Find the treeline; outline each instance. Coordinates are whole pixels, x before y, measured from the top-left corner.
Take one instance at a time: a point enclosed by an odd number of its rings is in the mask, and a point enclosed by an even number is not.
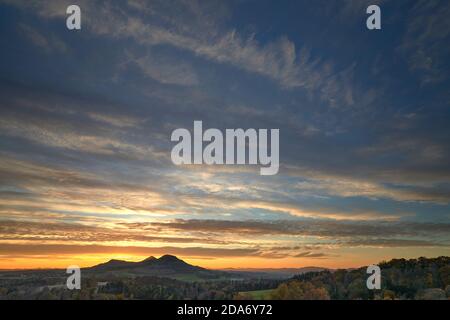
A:
[[[35,283],[29,280],[19,285],[15,280],[14,286],[7,286],[0,287],[0,299],[28,299],[61,300],[106,300],[129,299],[140,299],[144,300],[159,299],[165,300],[176,299],[201,300],[232,299],[236,292],[268,289],[275,289],[281,282],[280,280],[260,279],[236,280],[194,281],[182,281],[174,279],[149,276],[132,278],[128,277],[113,277],[109,278],[92,276],[87,278],[82,278],[81,290],[67,290],[64,285],[56,286],[41,286],[42,282]],[[65,283],[65,279],[61,279],[58,283]]]
[[[345,270],[313,272],[296,276],[292,279],[281,284],[277,289],[272,292],[268,298],[275,299],[361,299],[448,299],[450,295],[450,257],[409,259],[395,259],[378,264],[381,269],[381,290],[368,290],[366,283],[368,276],[366,267],[353,270]]]

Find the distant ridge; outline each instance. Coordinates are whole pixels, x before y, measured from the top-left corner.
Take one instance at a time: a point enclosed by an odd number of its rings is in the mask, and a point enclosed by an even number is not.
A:
[[[308,266],[310,267],[290,268],[230,268],[222,269],[223,271],[231,273],[238,275],[247,276],[245,277],[257,276],[261,278],[277,278],[281,279],[285,278],[289,278],[293,276],[312,272],[329,271],[333,272],[334,270],[321,267]]]
[[[222,270],[237,271],[259,272],[288,272],[299,273],[314,272],[328,270],[333,270],[326,268],[322,267],[308,266],[309,267],[289,268],[226,268]]]

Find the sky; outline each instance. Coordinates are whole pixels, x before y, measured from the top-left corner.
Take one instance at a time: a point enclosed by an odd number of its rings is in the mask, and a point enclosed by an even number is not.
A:
[[[193,264],[211,268],[267,268],[317,266],[336,268],[361,266],[395,258],[450,255],[450,71],[450,2],[444,0],[348,1],[187,0],[67,1],[0,0],[0,269],[31,268],[63,268],[75,264],[87,267],[113,258],[137,261],[151,255],[173,254]],[[171,160],[171,132],[179,127],[192,130],[195,119],[203,121],[203,128],[280,128],[280,168],[277,175],[261,176],[257,165],[174,165]],[[81,8],[82,30],[71,31],[66,28],[66,7],[75,3]],[[381,7],[382,30],[366,29],[366,7],[375,3]]]

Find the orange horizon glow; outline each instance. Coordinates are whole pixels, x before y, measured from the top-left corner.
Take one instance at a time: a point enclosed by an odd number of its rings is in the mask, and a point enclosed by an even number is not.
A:
[[[335,259],[312,259],[298,258],[266,259],[258,257],[220,257],[216,258],[206,257],[190,257],[176,256],[190,264],[214,270],[227,269],[278,269],[289,268],[320,267],[332,269],[336,269],[357,268],[380,262],[389,260],[395,258],[405,258],[407,259],[418,258],[425,255],[408,254],[401,257],[394,254],[390,254],[384,257],[378,255],[372,256],[360,256],[356,254],[350,258],[339,257]],[[60,256],[40,258],[33,257],[31,258],[23,257],[4,259],[0,259],[0,270],[21,270],[44,269],[64,269],[71,265],[76,265],[82,268],[95,266],[113,259],[136,262],[143,260],[148,256],[137,255],[117,254],[111,255],[94,255]],[[427,257],[437,257],[439,254],[427,255]],[[158,258],[163,255],[155,255]]]

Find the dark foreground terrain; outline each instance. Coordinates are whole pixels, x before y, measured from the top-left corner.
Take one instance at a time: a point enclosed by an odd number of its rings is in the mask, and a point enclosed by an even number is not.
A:
[[[44,270],[6,271],[0,272],[0,299],[165,299],[306,299],[311,300],[346,299],[448,299],[450,295],[450,257],[408,259],[397,259],[380,263],[382,277],[380,290],[369,290],[366,285],[367,276],[366,267],[355,269],[330,270],[318,268],[246,270],[233,269],[224,271],[210,270],[188,264],[174,256],[167,255],[160,258],[150,257],[140,262],[131,262],[114,260],[89,268],[82,269],[81,290],[68,290],[66,286],[67,275],[64,270]]]

